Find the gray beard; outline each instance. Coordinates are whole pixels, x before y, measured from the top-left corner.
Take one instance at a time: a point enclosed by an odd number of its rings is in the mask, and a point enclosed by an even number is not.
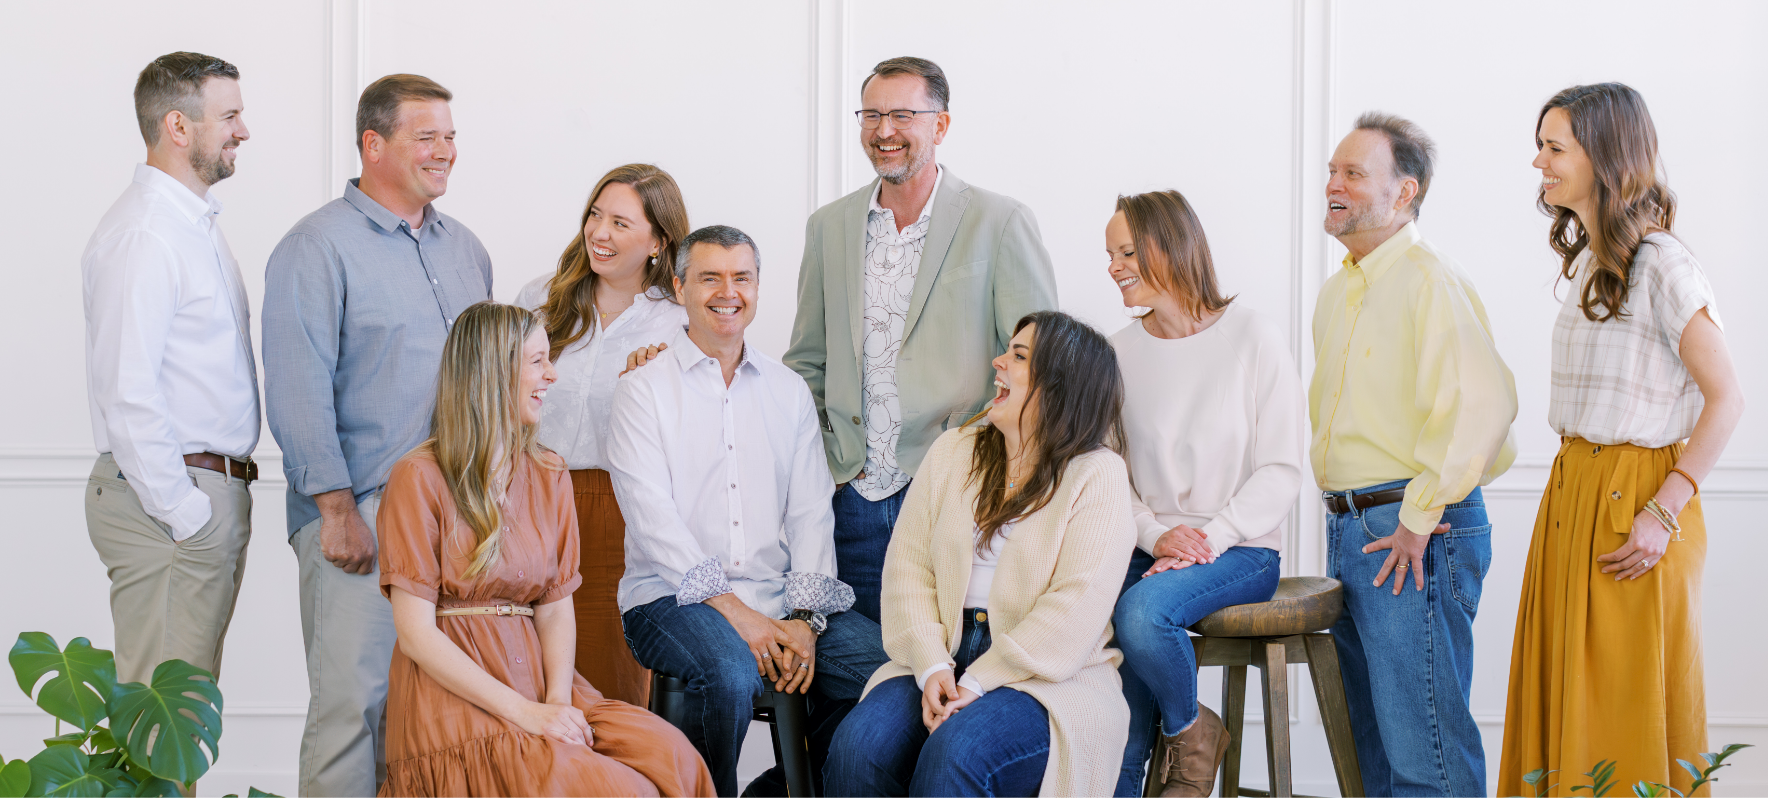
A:
[[[899,168],[894,170],[887,170],[876,161],[873,162],[874,168],[880,178],[895,185],[900,185],[913,179],[933,159],[931,150],[924,152],[912,150],[912,157]]]
[[[220,150],[206,151],[200,143],[191,149],[190,164],[198,179],[206,185],[213,185],[231,176],[236,168],[222,158]]]

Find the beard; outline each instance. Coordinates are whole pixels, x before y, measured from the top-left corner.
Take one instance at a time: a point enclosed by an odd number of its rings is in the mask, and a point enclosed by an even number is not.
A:
[[[1344,220],[1336,224],[1328,217],[1324,222],[1324,232],[1336,237],[1383,228],[1388,224],[1392,217],[1383,212],[1385,208],[1391,207],[1395,198],[1395,194],[1390,194],[1373,201],[1346,207],[1350,212]]]
[[[896,166],[887,166],[873,147],[867,147],[867,155],[879,177],[888,182],[899,185],[912,179],[931,161],[933,154],[931,149],[924,150],[908,143],[909,157]]]
[[[225,147],[207,151],[199,141],[192,149],[190,156],[190,164],[197,177],[206,185],[213,185],[229,177],[234,173],[235,167],[224,158]]]

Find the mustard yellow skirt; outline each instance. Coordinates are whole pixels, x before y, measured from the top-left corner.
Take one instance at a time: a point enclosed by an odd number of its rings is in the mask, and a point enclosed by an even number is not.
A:
[[[1634,518],[1661,486],[1683,450],[1682,443],[1654,450],[1630,445],[1600,445],[1572,437],[1562,444],[1541,502],[1527,560],[1513,648],[1498,796],[1536,795],[1522,776],[1537,768],[1559,771],[1540,784],[1559,783],[1549,794],[1567,796],[1600,759],[1616,762],[1614,794],[1630,794],[1632,785],[1644,779],[1686,790],[1693,779],[1674,761],[1681,758],[1700,764],[1699,752],[1708,751],[1701,637],[1701,583],[1706,551],[1706,532],[1699,498],[1691,499],[1678,518],[1683,533],[1654,567],[1636,580],[1617,582],[1595,558],[1624,546]]]

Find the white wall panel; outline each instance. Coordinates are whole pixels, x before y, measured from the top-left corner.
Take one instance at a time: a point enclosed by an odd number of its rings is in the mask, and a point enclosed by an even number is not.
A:
[[[1063,307],[1111,332],[1126,322],[1102,258],[1102,231],[1117,194],[1176,187],[1200,212],[1225,289],[1289,332],[1304,374],[1312,368],[1307,325],[1317,287],[1343,253],[1319,228],[1324,159],[1357,112],[1376,107],[1413,117],[1436,137],[1442,152],[1422,227],[1475,275],[1521,396],[1519,465],[1487,490],[1497,549],[1477,628],[1476,706],[1495,775],[1521,566],[1554,439],[1544,422],[1555,263],[1544,242],[1547,221],[1533,209],[1532,122],[1542,100],[1571,83],[1621,79],[1642,90],[1654,111],[1672,184],[1683,202],[1678,228],[1712,277],[1745,388],[1760,404],[1768,393],[1768,328],[1748,303],[1768,288],[1750,247],[1768,160],[1749,135],[1768,126],[1768,7],[1744,0],[1664,4],[1573,0],[1425,6],[1393,0],[1255,0],[1243,3],[896,2],[626,3],[321,0],[194,14],[108,0],[101,3],[12,5],[0,11],[0,106],[12,109],[4,140],[15,155],[0,203],[0,270],[10,286],[1,306],[0,484],[8,558],[0,591],[0,644],[31,628],[111,644],[105,574],[86,537],[80,499],[92,455],[85,400],[78,257],[91,230],[142,157],[128,96],[136,73],[153,56],[179,48],[209,52],[239,64],[253,139],[242,146],[238,174],[215,189],[255,307],[260,308],[264,259],[285,230],[357,174],[352,138],[355,97],[367,81],[394,70],[427,74],[454,90],[461,159],[441,208],[473,227],[493,253],[499,299],[555,265],[597,176],[622,162],[656,162],[681,182],[693,224],[731,223],[756,236],[764,255],[763,302],[751,340],[777,356],[787,345],[805,215],[871,179],[852,119],[861,78],[882,58],[912,53],[939,61],[951,78],[954,122],[939,159],[970,182],[1028,203],[1055,261]],[[254,488],[256,536],[224,666],[228,732],[205,792],[261,787],[291,794],[305,693],[293,559],[285,544],[279,458],[267,432],[259,453],[272,477]],[[1753,585],[1768,548],[1754,532],[1768,507],[1768,420],[1752,410],[1705,491],[1711,538],[1706,584],[1706,649],[1712,741],[1768,743],[1768,686],[1753,663],[1767,653],[1755,630],[1767,604]],[[1327,795],[1335,789],[1305,672],[1293,667],[1297,789]],[[51,732],[51,721],[6,688],[0,692],[0,752],[19,757]],[[1285,571],[1319,573],[1319,513],[1311,499],[1298,503]],[[1768,770],[1751,751],[1725,781],[1720,794],[1768,793]],[[1263,784],[1258,724],[1249,724],[1245,780]],[[758,736],[742,770],[757,772],[771,753]],[[1200,695],[1215,704],[1220,680],[1206,672]]]

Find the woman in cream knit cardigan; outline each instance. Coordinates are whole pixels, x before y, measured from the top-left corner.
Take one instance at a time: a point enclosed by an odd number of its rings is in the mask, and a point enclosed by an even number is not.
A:
[[[997,395],[987,412],[989,426],[968,425],[939,437],[919,470],[893,533],[884,569],[883,634],[891,661],[871,677],[865,697],[836,732],[825,770],[825,792],[835,795],[1109,795],[1115,783],[1130,718],[1116,670],[1122,656],[1106,645],[1112,636],[1110,620],[1135,539],[1126,466],[1109,446],[1118,435],[1123,389],[1113,349],[1101,333],[1065,314],[1046,310],[1021,319],[1007,352],[995,360]]]

